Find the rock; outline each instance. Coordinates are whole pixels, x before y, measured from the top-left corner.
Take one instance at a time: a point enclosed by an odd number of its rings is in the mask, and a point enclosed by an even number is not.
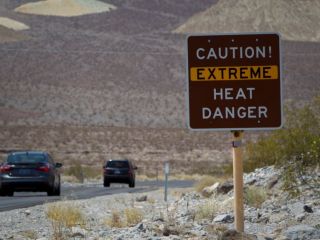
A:
[[[223,214],[216,216],[213,220],[213,222],[218,223],[232,223],[234,221],[234,217],[228,214]]]
[[[304,211],[309,213],[313,213],[313,211],[311,207],[307,205],[304,205],[303,207]]]
[[[304,204],[300,202],[298,202],[288,205],[288,208],[291,213],[296,216],[300,215],[304,213]]]
[[[178,235],[179,235],[179,232],[176,226],[171,226],[165,225],[163,231],[163,236]]]
[[[217,189],[220,183],[218,182],[217,182],[211,186],[206,187],[202,190],[201,194],[206,197],[208,197],[212,195],[213,193],[217,192]]]
[[[71,237],[85,238],[86,234],[87,231],[79,227],[72,227],[71,230],[72,234]]]
[[[24,211],[25,215],[28,216],[31,214],[31,211],[28,209]]]
[[[136,201],[139,202],[147,201],[147,195],[143,195],[136,197]]]
[[[145,228],[143,223],[138,223],[140,224],[136,225],[136,229],[140,231],[145,231]]]
[[[305,218],[305,214],[301,214],[295,217],[295,218],[298,222],[302,222]]]
[[[268,189],[272,189],[278,182],[279,180],[279,176],[276,175],[272,177],[271,178],[267,183],[267,187]]]
[[[221,237],[220,240],[257,240],[257,236],[249,234],[238,232],[235,230],[228,230],[224,232]]]
[[[320,230],[319,230],[308,225],[296,225],[288,228],[285,232],[285,237],[289,240],[316,240],[320,239]]]
[[[247,182],[245,183],[248,185],[253,185],[258,181],[255,179],[253,179]]]
[[[217,192],[219,194],[226,194],[233,189],[233,182],[231,181],[227,181],[225,182],[219,186],[218,185]]]

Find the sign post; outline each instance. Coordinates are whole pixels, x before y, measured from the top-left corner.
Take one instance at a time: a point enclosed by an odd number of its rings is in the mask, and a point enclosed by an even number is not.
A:
[[[244,232],[243,189],[243,170],[241,142],[244,130],[270,130],[282,128],[282,97],[280,45],[280,36],[276,33],[249,33],[246,34],[189,35],[187,41],[187,77],[188,105],[188,124],[190,129],[203,131],[210,130],[220,131],[224,130],[233,131],[233,162],[235,229]]]
[[[169,164],[167,161],[164,166],[165,180],[165,188],[164,201],[168,202],[167,201],[168,189],[168,182],[169,168]]]
[[[244,134],[240,131],[234,131],[233,134],[233,140],[232,144],[233,148],[233,171],[234,193],[234,212],[235,226],[236,230],[240,232],[244,232],[244,219],[243,198],[243,166],[241,142],[243,135]]]

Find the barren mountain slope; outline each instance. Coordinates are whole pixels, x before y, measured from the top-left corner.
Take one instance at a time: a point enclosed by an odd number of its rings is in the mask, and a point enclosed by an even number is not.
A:
[[[6,27],[0,25],[0,44],[2,43],[6,43],[11,42],[20,41],[28,39],[28,37],[22,33],[18,32],[15,31]]]
[[[22,33],[31,37],[28,41],[0,43],[0,125],[45,125],[68,124],[115,126],[156,127],[185,127],[186,108],[185,103],[185,57],[184,53],[185,35],[171,32],[193,15],[212,7],[219,6],[215,0],[205,0],[195,4],[193,0],[177,1],[165,0],[161,1],[151,0],[104,0],[103,2],[115,5],[117,9],[109,12],[68,18],[15,13],[14,9],[25,3],[33,1],[3,0],[0,4],[0,15],[25,23],[31,28]],[[320,43],[284,41],[282,45],[284,64],[284,99],[299,102],[308,101],[319,92],[320,86],[318,82],[320,55]],[[249,13],[240,11],[244,19]],[[298,24],[296,31],[305,31]],[[247,24],[251,23],[253,19],[248,19]]]
[[[301,41],[311,41],[320,42],[320,1],[314,0],[300,1],[302,0],[226,0],[219,2],[201,13],[196,14],[185,23],[174,31],[180,33],[200,32],[204,33],[211,32],[272,32],[280,32],[284,40]]]
[[[184,119],[184,75],[183,36],[171,34],[171,30],[178,26],[195,13],[203,10],[216,1],[207,0],[195,5],[191,0],[182,2],[141,0],[137,1],[103,1],[118,7],[110,12],[69,18],[44,16],[16,13],[13,10],[21,5],[21,1],[13,1],[5,0],[0,3],[2,16],[10,16],[29,25],[31,29],[26,32],[32,36],[32,41],[0,45],[1,74],[0,81],[1,86],[0,105],[7,112],[19,112],[30,113],[28,118],[1,118],[3,124],[58,124],[63,123],[122,126],[182,126]],[[23,3],[32,2],[27,0]]]

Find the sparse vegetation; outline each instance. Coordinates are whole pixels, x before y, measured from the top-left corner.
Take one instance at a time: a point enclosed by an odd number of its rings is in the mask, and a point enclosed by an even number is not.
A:
[[[98,167],[86,166],[83,165],[79,162],[74,162],[70,167],[65,170],[65,175],[71,176],[75,177],[78,182],[83,183],[85,179],[97,179],[101,177],[101,169],[98,169]]]
[[[66,230],[71,228],[75,226],[85,226],[85,219],[84,215],[81,211],[80,208],[73,203],[65,202],[57,202],[55,203],[50,203],[47,207],[46,214],[47,218],[51,221],[51,223],[53,230],[53,236],[55,240],[60,240],[64,239],[66,234]]]
[[[261,187],[250,186],[250,187],[245,190],[245,194],[244,198],[246,203],[247,204],[252,207],[259,208],[260,208],[262,204],[268,198],[267,193],[265,189]]]
[[[127,227],[128,226],[134,225],[142,221],[143,219],[143,213],[140,209],[136,208],[126,208],[124,211],[126,218]]]
[[[121,228],[130,226],[135,225],[142,221],[144,216],[142,211],[141,210],[137,208],[132,207],[130,208],[126,208],[122,211],[121,212],[116,210],[114,210],[109,218],[105,220],[105,224],[113,228]]]
[[[195,218],[196,220],[203,219],[207,219],[211,221],[214,219],[215,214],[216,214],[218,209],[218,205],[217,202],[211,199],[209,200],[208,200],[204,203],[198,206],[195,211]]]
[[[317,174],[320,164],[319,160],[320,154],[320,95],[312,103],[301,108],[286,108],[286,123],[283,129],[271,133],[270,135],[261,137],[257,142],[250,142],[246,148],[246,159],[244,167],[246,171],[251,171],[256,168],[268,165],[275,165],[283,170],[282,174],[284,181],[283,188],[293,194],[299,194],[299,184],[303,183],[308,184],[316,190],[320,183]]]
[[[207,227],[206,229],[209,234],[218,235],[218,240],[221,237],[224,232],[228,230],[227,226],[220,224],[212,224],[208,226]]]
[[[217,182],[217,179],[215,177],[209,176],[205,176],[196,183],[195,186],[194,186],[197,192],[201,193],[204,188],[212,185]]]
[[[121,215],[119,211],[112,211],[111,217],[105,221],[106,225],[107,225],[113,228],[120,228],[125,227],[125,224],[122,218],[121,219]]]
[[[25,238],[26,239],[38,239],[38,235],[36,231],[34,230],[26,230],[19,233],[19,234]]]

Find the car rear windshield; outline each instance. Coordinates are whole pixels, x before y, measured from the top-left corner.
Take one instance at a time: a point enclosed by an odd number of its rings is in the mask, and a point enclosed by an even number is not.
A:
[[[31,154],[17,154],[9,155],[7,161],[7,162],[12,164],[25,163],[37,163],[46,162],[46,159],[44,155],[42,154],[35,154],[29,153]]]
[[[107,167],[112,168],[129,168],[129,164],[128,161],[120,161],[114,160],[112,161],[108,161],[107,163]]]

